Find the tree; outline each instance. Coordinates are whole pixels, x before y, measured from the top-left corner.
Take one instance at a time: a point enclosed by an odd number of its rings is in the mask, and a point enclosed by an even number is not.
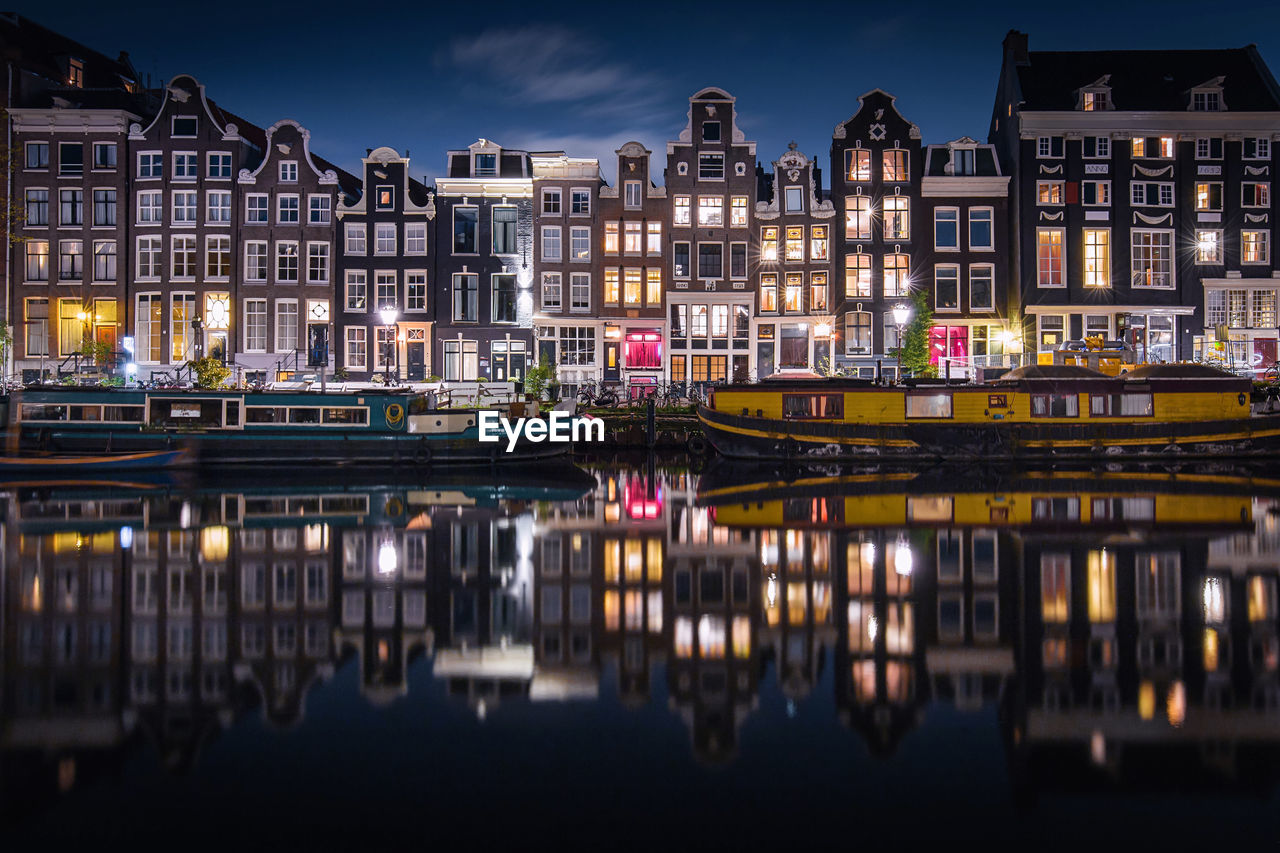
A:
[[[556,377],[556,369],[548,360],[544,354],[538,365],[527,369],[524,378],[524,392],[535,400],[542,400],[545,391],[550,381]]]
[[[16,245],[26,242],[27,238],[20,233],[20,228],[26,217],[25,200],[5,197],[0,204],[0,227],[7,232],[10,245]],[[16,148],[0,143],[0,173],[7,177],[21,164],[20,156]],[[0,109],[0,118],[7,126],[10,119],[7,111]]]
[[[194,375],[196,387],[202,389],[215,389],[223,387],[226,381],[231,376],[231,371],[216,357],[209,356],[201,359],[187,362],[187,367],[191,369]]]
[[[902,368],[908,371],[915,376],[933,376],[937,369],[930,364],[929,337],[933,314],[929,301],[929,294],[927,288],[919,287],[912,294],[913,310],[911,318],[903,332],[901,346],[895,353]]]

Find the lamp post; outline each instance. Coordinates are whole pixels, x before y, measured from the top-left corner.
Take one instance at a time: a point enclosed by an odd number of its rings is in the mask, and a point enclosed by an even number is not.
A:
[[[396,339],[394,330],[398,316],[397,310],[393,307],[383,307],[379,313],[384,326],[391,328],[384,361],[386,383],[390,384],[392,356],[396,343]]]
[[[903,330],[910,318],[911,312],[910,307],[903,303],[898,303],[892,309],[892,313],[897,333],[899,375],[901,375],[902,367],[902,358],[904,346],[903,337]]]

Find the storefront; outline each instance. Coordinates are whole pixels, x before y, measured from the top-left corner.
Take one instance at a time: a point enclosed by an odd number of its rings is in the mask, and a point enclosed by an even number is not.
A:
[[[1068,341],[1082,341],[1090,337],[1099,337],[1105,340],[1123,340],[1133,349],[1135,359],[1140,362],[1172,362],[1179,360],[1179,318],[1194,315],[1194,308],[1178,306],[1158,307],[1126,306],[1109,306],[1094,308],[1055,306],[1027,306],[1026,311],[1036,317],[1036,349],[1041,363],[1052,363],[1052,353]]]

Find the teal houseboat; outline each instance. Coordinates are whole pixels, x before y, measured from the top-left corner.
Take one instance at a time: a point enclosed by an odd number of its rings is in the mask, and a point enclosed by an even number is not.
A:
[[[214,390],[208,391],[43,387],[14,392],[9,402],[11,436],[16,435],[19,453],[124,453],[185,448],[193,463],[252,464],[308,462],[435,465],[508,464],[567,455],[573,445],[565,442],[531,441],[522,434],[509,449],[508,440],[481,442],[478,428],[481,409],[430,409],[428,397],[404,391],[323,392]],[[505,409],[500,414],[522,414]]]

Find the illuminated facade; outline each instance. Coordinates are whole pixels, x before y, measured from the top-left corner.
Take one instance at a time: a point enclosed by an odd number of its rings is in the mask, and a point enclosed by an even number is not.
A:
[[[383,146],[370,152],[363,160],[363,190],[358,199],[340,204],[336,213],[339,262],[334,291],[338,320],[334,346],[340,364],[351,379],[365,379],[386,372],[408,381],[422,381],[432,374],[435,301],[440,297],[433,284],[436,243],[434,196],[425,185],[411,177],[409,158]]]
[[[704,383],[749,377],[751,316],[755,302],[750,287],[752,213],[757,201],[755,143],[747,140],[736,122],[736,98],[711,87],[691,96],[687,124],[677,140],[668,142],[664,181],[671,212],[670,262],[671,278],[668,290],[670,360],[669,375],[673,382]]]
[[[1154,360],[1188,359],[1201,353],[1245,364],[1268,365],[1276,359],[1277,322],[1271,223],[1277,210],[1270,192],[1274,141],[1280,130],[1280,92],[1255,48],[1186,51],[1032,52],[1024,34],[1013,30],[1004,38],[1002,67],[989,133],[1014,181],[1010,198],[1016,251],[1012,293],[1026,316],[1027,351],[1048,352],[1064,341],[1094,336],[1125,339],[1140,353]],[[1232,352],[1214,346],[1218,326],[1227,326]]]
[[[760,174],[760,199],[755,208],[752,243],[759,247],[758,261],[751,277],[757,291],[752,330],[757,378],[792,371],[812,373],[834,367],[832,344],[836,334],[833,294],[832,231],[837,225],[834,204],[823,196],[820,171],[815,162],[801,153],[794,143],[773,165],[773,175]]]

